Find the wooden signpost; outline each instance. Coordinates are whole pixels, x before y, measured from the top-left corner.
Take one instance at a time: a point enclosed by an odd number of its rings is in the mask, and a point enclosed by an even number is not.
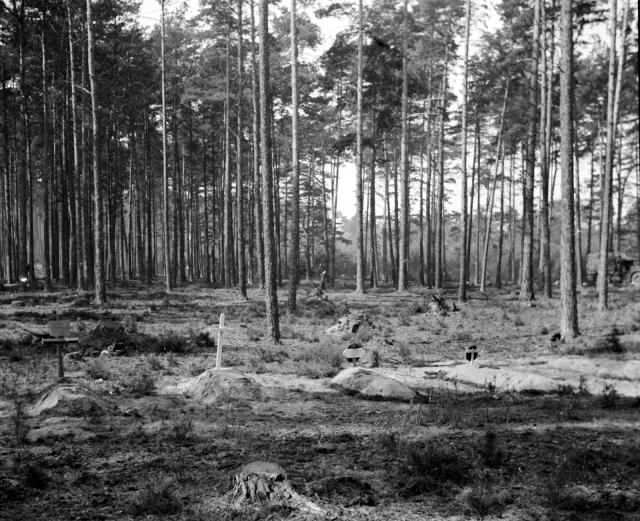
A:
[[[222,335],[223,331],[227,330],[231,330],[234,328],[225,327],[225,317],[224,313],[221,313],[220,316],[218,330],[217,355],[216,353],[216,370],[221,369],[222,345]]]
[[[70,343],[78,343],[79,339],[76,337],[72,336],[70,321],[68,320],[55,320],[48,323],[49,334],[53,338],[43,339],[43,344],[53,344],[57,346],[58,370],[58,378],[61,379],[64,377],[63,352],[62,345]]]

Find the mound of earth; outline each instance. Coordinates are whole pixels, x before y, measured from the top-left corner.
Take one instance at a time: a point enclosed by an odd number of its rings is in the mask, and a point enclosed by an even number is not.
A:
[[[90,429],[85,419],[81,418],[72,418],[55,416],[44,419],[37,427],[30,429],[26,436],[27,440],[31,443],[36,443],[52,441],[71,440],[77,442],[86,441],[95,437],[95,433]]]
[[[506,368],[494,369],[496,368],[474,366],[464,363],[446,371],[446,377],[453,380],[472,384],[477,386],[484,387],[491,385],[495,386],[495,389],[501,391],[534,392],[542,393],[557,392],[559,385],[558,381],[552,379],[541,375]]]
[[[374,324],[366,314],[361,312],[355,312],[351,311],[339,319],[337,324],[325,330],[327,334],[332,334],[357,333],[359,329],[363,328],[365,326],[369,328],[375,328]]]
[[[219,370],[213,369],[209,369],[179,387],[185,396],[199,401],[206,404],[212,404],[225,403],[231,401],[248,401],[261,400],[264,396],[264,392],[262,388],[254,379],[243,374],[235,371],[224,369]]]
[[[33,405],[27,409],[27,413],[31,416],[39,416],[43,414],[49,414],[57,416],[76,416],[97,415],[105,413],[106,406],[105,402],[89,389],[75,384],[67,383],[55,385],[43,391]]]
[[[385,376],[374,371],[358,367],[352,367],[342,371],[332,379],[331,386],[347,393],[351,393],[365,398],[374,399],[405,401],[410,401],[416,398],[416,393],[410,388],[401,382],[393,378]]]

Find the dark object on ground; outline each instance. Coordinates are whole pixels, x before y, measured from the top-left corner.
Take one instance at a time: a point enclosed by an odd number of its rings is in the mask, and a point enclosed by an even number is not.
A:
[[[551,338],[551,342],[557,342],[561,340],[561,334],[559,333],[555,333]]]

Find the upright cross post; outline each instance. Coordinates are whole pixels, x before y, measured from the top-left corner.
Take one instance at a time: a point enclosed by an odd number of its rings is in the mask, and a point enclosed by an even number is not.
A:
[[[217,344],[216,365],[216,369],[220,369],[221,364],[222,348],[222,334],[224,327],[225,321],[225,317],[224,313],[220,313],[219,323],[218,340]]]

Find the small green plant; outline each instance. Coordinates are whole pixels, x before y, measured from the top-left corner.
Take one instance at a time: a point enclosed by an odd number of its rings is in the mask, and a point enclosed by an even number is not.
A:
[[[485,432],[484,441],[479,450],[483,462],[486,467],[493,468],[499,466],[503,458],[503,453],[498,444],[496,432],[490,429]]]
[[[146,356],[146,362],[150,368],[154,371],[158,371],[163,369],[163,366],[161,361],[157,355],[152,355]]]
[[[406,361],[411,359],[413,355],[412,348],[408,345],[403,343],[399,345],[398,349],[398,353],[401,358]]]
[[[104,358],[95,358],[90,361],[87,365],[86,369],[86,373],[88,377],[94,380],[108,380],[113,376],[107,365]]]
[[[470,467],[457,452],[442,443],[430,442],[424,447],[415,444],[411,444],[405,447],[404,463],[401,469],[401,481],[405,484],[404,493],[409,496],[417,495],[427,492],[435,492],[444,494],[451,490],[451,485],[461,486],[468,479]]]
[[[185,353],[189,350],[188,344],[185,338],[170,333],[169,335],[157,338],[154,345],[156,353],[176,353],[180,354]]]
[[[619,395],[614,387],[610,384],[605,384],[601,397],[601,406],[606,409],[614,409],[618,408],[620,399]]]
[[[170,424],[168,436],[169,440],[178,445],[184,444],[191,440],[194,428],[192,420],[188,418],[183,414],[181,417],[175,420]]]
[[[125,391],[137,397],[150,395],[156,389],[156,378],[150,371],[146,364],[142,364],[129,370],[120,378],[119,384]]]
[[[129,514],[136,516],[161,515],[167,515],[176,514],[181,511],[182,506],[175,494],[173,481],[166,479],[152,479],[148,481],[129,508]]]
[[[260,360],[265,363],[282,363],[289,358],[289,353],[285,349],[279,348],[266,348],[261,346],[257,349],[257,353]]]
[[[566,457],[564,457],[560,464],[555,467],[551,474],[544,477],[544,485],[546,500],[550,506],[556,508],[562,504],[566,494],[566,489],[571,479],[570,470]]]

